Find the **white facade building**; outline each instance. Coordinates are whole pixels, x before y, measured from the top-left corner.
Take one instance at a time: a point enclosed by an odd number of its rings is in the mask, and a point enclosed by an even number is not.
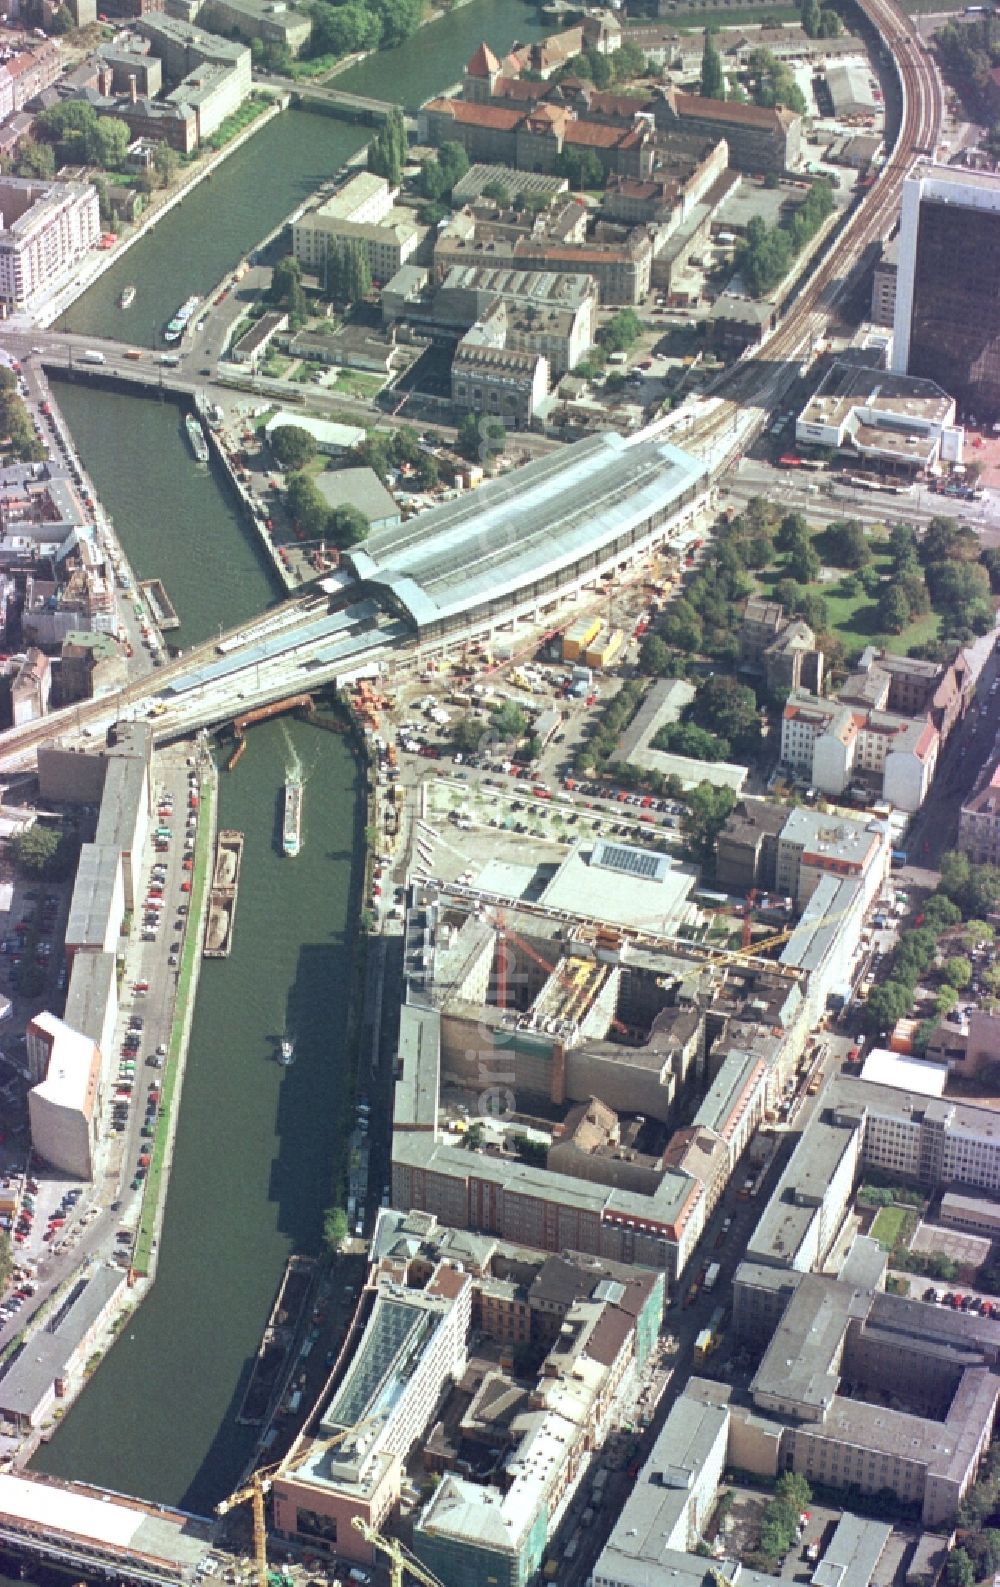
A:
[[[43,183],[4,175],[0,180],[0,304],[8,313],[31,309],[63,285],[98,241],[101,233],[97,191],[86,183]]]
[[[92,1176],[99,1097],[101,1054],[96,1044],[51,1014],[41,1013],[31,1022],[33,1043],[49,1049],[45,1077],[29,1092],[28,1101],[32,1146],[36,1153],[52,1166],[76,1179],[89,1180]]]

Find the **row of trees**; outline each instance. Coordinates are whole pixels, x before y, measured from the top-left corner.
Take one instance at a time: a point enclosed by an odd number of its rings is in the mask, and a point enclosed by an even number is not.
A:
[[[16,389],[16,377],[9,367],[0,365],[0,447],[12,460],[26,462],[41,461],[46,455],[46,449],[36,434],[30,416]]]
[[[420,192],[428,202],[421,208],[420,217],[424,224],[436,224],[446,214],[453,187],[469,170],[469,161],[464,147],[457,142],[449,141],[441,145],[436,156],[429,157],[422,163],[418,184]]]
[[[422,16],[422,0],[350,0],[344,5],[334,5],[325,0],[313,0],[307,8],[312,19],[312,30],[308,54],[315,56],[332,54],[338,56],[358,51],[398,45],[411,36],[419,27]]]
[[[370,526],[363,512],[351,505],[329,507],[313,480],[306,472],[297,472],[288,476],[286,483],[286,502],[289,513],[308,539],[324,539],[343,549],[355,545],[367,537]]]
[[[329,240],[324,263],[324,292],[332,302],[347,307],[364,300],[371,290],[372,276],[368,252],[361,242],[354,238]]]
[[[803,0],[800,10],[802,27],[807,36],[814,38],[830,38],[839,36],[843,29],[841,19],[837,12],[829,7],[821,6],[818,0]]]
[[[390,114],[368,146],[366,158],[368,170],[374,174],[382,176],[393,186],[397,186],[401,179],[402,170],[407,158],[407,138],[403,114],[399,106],[394,106]]]
[[[746,284],[754,297],[766,296],[784,278],[798,254],[817,232],[834,209],[833,189],[826,179],[815,180],[805,201],[787,220],[769,227],[761,216],[754,216],[748,224],[746,238],[737,251],[737,264]]]

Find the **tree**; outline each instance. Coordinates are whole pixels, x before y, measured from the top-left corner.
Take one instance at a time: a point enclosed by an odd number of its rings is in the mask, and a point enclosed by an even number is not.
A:
[[[808,1507],[813,1497],[811,1488],[805,1477],[798,1473],[786,1472],[778,1480],[775,1487],[776,1496],[788,1502],[799,1512]]]
[[[456,750],[464,754],[476,753],[480,749],[487,734],[483,722],[471,715],[466,715],[456,720],[451,728],[451,740]]]
[[[911,1007],[912,995],[910,988],[898,981],[890,980],[880,986],[874,987],[868,996],[864,1011],[864,1021],[866,1032],[875,1035],[894,1026],[899,1019],[906,1017]]]
[[[620,352],[627,351],[641,335],[642,328],[641,322],[633,309],[625,308],[618,311],[605,325],[599,334],[599,340],[603,348],[609,352]]]
[[[709,762],[720,762],[728,759],[731,751],[728,741],[707,730],[692,723],[670,722],[661,727],[654,736],[651,742],[652,749]]]
[[[177,171],[179,163],[179,157],[177,153],[170,145],[163,141],[158,141],[153,148],[151,158],[152,167],[159,178],[162,185],[167,186],[171,183]]]
[[[670,604],[661,624],[661,633],[665,641],[677,649],[689,654],[700,652],[703,643],[704,631],[702,619],[689,600],[682,597]]]
[[[611,53],[610,60],[614,80],[618,82],[627,82],[649,74],[650,64],[640,48],[634,44],[627,42]]]
[[[457,442],[458,450],[470,461],[478,462],[487,470],[491,469],[497,457],[502,456],[507,447],[507,432],[501,420],[469,413],[464,417],[458,429]]]
[[[93,124],[87,131],[84,138],[84,150],[87,163],[98,166],[105,170],[118,170],[125,164],[129,139],[129,130],[125,123],[108,116],[96,118]]]
[[[782,553],[789,553],[801,545],[812,543],[808,523],[804,514],[798,511],[792,511],[783,516],[778,527],[775,539],[776,549]]]
[[[938,1016],[944,1018],[951,1014],[957,1006],[959,1001],[959,993],[953,986],[945,985],[940,990],[935,1001],[935,1010]]]
[[[871,550],[862,524],[855,520],[833,520],[826,528],[822,536],[823,556],[825,560],[839,567],[859,569],[871,561]]]
[[[346,1212],[340,1205],[334,1205],[325,1210],[323,1224],[323,1236],[325,1244],[331,1252],[338,1252],[349,1232],[349,1226]]]
[[[345,504],[332,509],[329,514],[327,524],[327,531],[330,537],[339,548],[347,549],[367,538],[371,524],[362,511],[352,504]]]
[[[55,829],[35,824],[11,840],[11,847],[18,869],[23,875],[40,877],[50,875],[59,849],[60,835]]]
[[[26,137],[19,143],[15,160],[15,172],[19,177],[41,180],[51,179],[55,173],[55,158],[53,149],[48,145]]]
[[[815,38],[819,36],[821,21],[820,8],[818,0],[804,0],[801,10],[801,24],[804,32],[811,38]]]
[[[574,191],[597,190],[603,189],[605,185],[605,172],[600,160],[592,148],[563,148],[554,165],[555,174],[565,177]]]
[[[286,482],[286,504],[290,515],[309,539],[320,539],[327,533],[330,512],[312,479],[306,474],[299,472],[288,476]]]
[[[724,786],[718,787],[703,780],[688,794],[688,806],[681,820],[682,833],[693,855],[703,864],[710,862],[714,855],[717,837],[737,801],[733,790]]]
[[[903,590],[894,584],[887,584],[878,598],[877,619],[880,627],[891,633],[900,634],[910,621],[910,604]]]
[[[294,257],[288,256],[279,260],[273,268],[269,296],[271,302],[288,310],[290,320],[304,318],[305,302],[301,266]]]
[[[527,719],[521,708],[511,701],[506,701],[492,711],[492,723],[499,737],[504,740],[520,740],[527,731]]]
[[[309,50],[312,55],[342,55],[356,51],[377,48],[382,35],[381,18],[363,4],[350,2],[339,6],[322,3],[314,3],[311,10],[313,24]]]
[[[968,958],[960,955],[949,959],[943,967],[941,972],[943,981],[948,985],[960,991],[968,987],[972,979],[972,965]]]
[[[421,0],[379,0],[378,9],[382,18],[383,42],[387,47],[402,43],[415,32],[420,23],[422,11]]]
[[[481,196],[490,200],[502,209],[509,208],[511,201],[511,195],[509,189],[502,181],[494,179],[483,186]]]
[[[287,471],[299,471],[306,467],[316,455],[316,444],[314,438],[306,429],[294,424],[287,424],[272,430],[269,436],[269,442],[272,453],[280,468]]]
[[[786,565],[789,575],[798,582],[805,585],[813,583],[818,578],[821,566],[819,556],[813,545],[810,543],[798,546],[787,556]]]
[[[671,674],[672,662],[670,649],[659,636],[648,631],[641,639],[639,651],[639,669],[648,676],[663,676]]]
[[[798,114],[805,114],[807,110],[805,99],[789,67],[769,50],[759,47],[750,53],[748,64],[752,79],[752,95],[755,103],[766,108],[784,107]]]
[[[756,698],[752,689],[724,675],[718,674],[705,680],[698,688],[691,712],[693,721],[726,739],[736,753],[753,755],[759,747],[760,730]]]
[[[704,44],[701,68],[700,93],[704,98],[725,99],[725,84],[720,55],[714,43],[712,29],[706,28],[704,36]]]
[[[960,530],[958,520],[942,515],[935,515],[929,522],[919,545],[919,557],[925,564],[950,558],[958,545]]]
[[[945,1574],[948,1587],[974,1587],[975,1579],[975,1573],[970,1555],[964,1548],[957,1548],[952,1550],[948,1557]]]

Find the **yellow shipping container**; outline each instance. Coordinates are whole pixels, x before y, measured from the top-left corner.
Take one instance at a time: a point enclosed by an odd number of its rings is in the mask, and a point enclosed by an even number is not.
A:
[[[602,626],[600,617],[581,617],[567,629],[563,637],[562,646],[562,656],[565,661],[578,662],[581,655],[600,631]]]
[[[621,629],[615,629],[608,633],[601,632],[585,651],[585,661],[587,666],[599,670],[610,666],[623,645],[625,636]]]

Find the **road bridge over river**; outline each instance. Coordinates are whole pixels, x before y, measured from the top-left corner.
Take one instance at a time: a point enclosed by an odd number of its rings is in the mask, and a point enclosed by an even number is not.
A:
[[[387,120],[392,111],[399,107],[394,103],[341,90],[333,84],[304,79],[291,79],[273,75],[261,76],[261,81],[266,87],[288,93],[299,99],[328,105],[331,109],[344,112],[351,120],[379,124]]]

